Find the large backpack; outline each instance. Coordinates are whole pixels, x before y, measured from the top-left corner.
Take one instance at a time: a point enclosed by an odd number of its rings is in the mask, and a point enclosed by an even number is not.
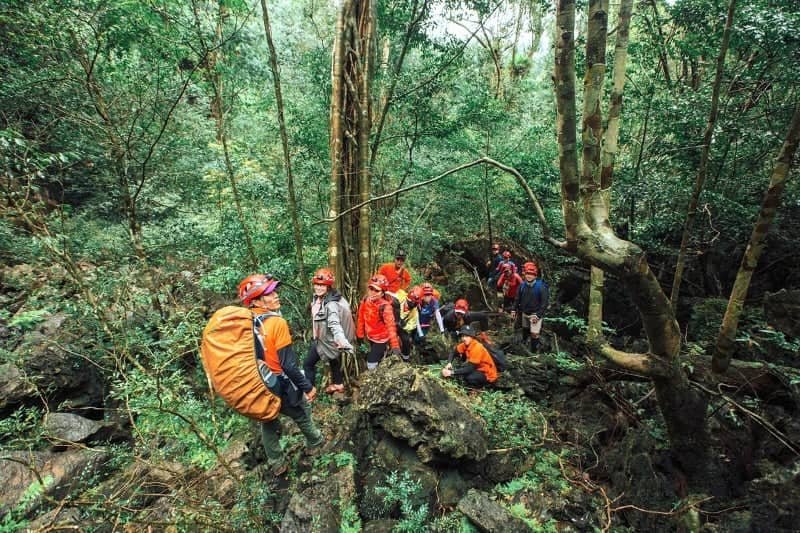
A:
[[[502,349],[491,341],[485,332],[481,332],[477,340],[487,349],[495,364],[497,371],[501,372],[505,371],[507,367],[507,363],[505,355]]]
[[[405,325],[403,321],[401,321],[401,304],[398,298],[387,293],[386,296],[388,296],[392,299],[391,304],[394,317],[395,325],[398,330],[402,328]],[[383,302],[379,307],[379,311],[381,320],[383,320],[383,314],[385,306],[389,304],[388,302]]]
[[[249,309],[237,306],[227,306],[215,312],[203,332],[200,352],[204,368],[213,388],[229,406],[245,416],[260,421],[268,421],[276,419],[281,409],[281,398],[272,392],[266,384],[277,382],[263,360],[263,344],[259,337],[262,323],[275,314],[255,315]]]

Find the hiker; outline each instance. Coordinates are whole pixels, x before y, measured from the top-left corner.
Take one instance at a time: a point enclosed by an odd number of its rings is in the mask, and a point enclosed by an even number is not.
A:
[[[341,352],[352,352],[355,338],[355,326],[349,302],[334,288],[335,280],[333,272],[327,268],[320,268],[315,273],[312,279],[313,295],[310,307],[312,322],[312,341],[303,366],[306,377],[313,385],[316,381],[316,366],[320,359],[327,360],[330,366],[332,383],[324,390],[329,394],[344,392],[343,376],[340,357]]]
[[[490,270],[487,278],[487,286],[492,290],[496,285],[496,281],[499,276],[498,266],[503,259],[500,249],[500,245],[497,243],[492,243],[491,260],[487,264],[487,268]]]
[[[419,312],[418,305],[423,297],[422,287],[418,286],[414,286],[409,291],[404,302],[402,304],[400,325],[398,332],[401,342],[401,350],[405,361],[410,359],[411,346],[419,324]]]
[[[411,282],[411,277],[409,271],[405,266],[406,256],[406,252],[402,249],[398,249],[395,254],[395,261],[382,264],[377,273],[383,275],[387,279],[388,285],[386,290],[390,292],[395,293],[401,290],[407,290]]]
[[[279,377],[281,404],[280,413],[293,419],[305,437],[307,448],[312,449],[321,446],[325,440],[323,435],[313,422],[309,403],[315,399],[318,391],[298,367],[297,358],[293,349],[291,336],[287,322],[280,314],[281,302],[278,293],[278,288],[281,282],[270,275],[251,275],[243,280],[238,287],[239,298],[245,307],[249,307],[254,315],[269,315],[261,322],[260,335],[264,353],[264,361],[271,372]],[[280,421],[276,418],[268,422],[261,422],[262,443],[267,458],[269,467],[273,475],[280,476],[286,472],[288,465],[279,441]],[[270,386],[270,390],[277,394],[279,393]]]
[[[469,304],[466,299],[462,298],[455,301],[453,305],[444,312],[443,317],[443,324],[446,331],[455,339],[458,337],[458,331],[464,326],[472,324],[474,322],[479,322],[482,330],[488,329],[488,315],[483,312],[469,311]]]
[[[414,332],[413,337],[416,344],[420,344],[430,330],[431,322],[435,318],[440,331],[444,333],[444,327],[440,311],[438,299],[436,296],[436,291],[430,283],[426,282],[421,285],[422,297],[418,302],[410,304],[416,307],[418,314],[417,326]]]
[[[496,268],[497,278],[501,275],[508,265],[511,267],[514,273],[517,273],[518,269],[516,263],[512,259],[512,255],[509,250],[505,250],[502,254],[502,257]]]
[[[502,295],[503,299],[500,307],[500,311],[508,311],[512,309],[517,294],[518,288],[524,280],[514,270],[510,264],[504,264],[502,273],[497,282],[497,289]]]
[[[385,294],[393,299],[393,309],[395,317],[396,329],[400,344],[402,359],[407,362],[410,360],[410,356],[412,341],[410,332],[413,328],[407,328],[408,311],[407,310],[407,302],[410,296],[405,290],[401,289],[396,292],[391,292],[387,290]]]
[[[383,358],[388,348],[392,354],[401,355],[401,351],[393,306],[393,300],[385,294],[388,284],[386,277],[380,274],[375,274],[369,279],[368,294],[360,301],[357,317],[357,339],[367,339],[370,345],[367,360],[367,366],[369,370],[375,369]]]
[[[464,326],[459,332],[462,342],[457,345],[449,357],[447,365],[441,371],[442,377],[456,377],[463,378],[469,386],[482,387],[497,380],[498,372],[494,361],[486,347],[478,340],[476,331],[470,326]],[[465,359],[465,363],[454,371],[452,361],[457,356]]]
[[[533,262],[526,262],[523,266],[523,282],[518,289],[511,313],[511,317],[515,320],[515,325],[520,322],[523,340],[529,337],[531,351],[535,352],[539,349],[542,324],[549,300],[549,289],[547,283],[538,278],[538,266]]]

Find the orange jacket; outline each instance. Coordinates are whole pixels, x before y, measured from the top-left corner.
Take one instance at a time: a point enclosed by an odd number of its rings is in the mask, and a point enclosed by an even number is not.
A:
[[[378,273],[386,277],[389,285],[386,291],[394,293],[401,289],[405,290],[409,287],[411,280],[410,274],[407,268],[403,267],[400,271],[396,270],[393,262],[383,264],[379,269]]]
[[[358,310],[356,334],[359,339],[365,338],[376,343],[389,343],[390,348],[400,349],[391,297],[384,296],[373,300],[367,297],[360,302]]]
[[[467,362],[473,364],[477,370],[485,375],[488,382],[492,383],[497,380],[498,375],[495,363],[488,351],[479,340],[473,339],[468,346],[463,342],[457,345],[456,350],[463,357],[465,357]]]

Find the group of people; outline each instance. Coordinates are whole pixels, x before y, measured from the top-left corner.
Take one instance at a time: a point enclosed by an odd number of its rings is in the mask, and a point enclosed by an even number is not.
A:
[[[394,261],[384,264],[369,278],[367,294],[360,300],[355,320],[348,300],[335,288],[336,280],[333,271],[327,268],[319,268],[311,279],[313,294],[309,307],[312,324],[312,341],[301,371],[292,344],[288,323],[279,314],[281,304],[278,290],[281,282],[268,275],[253,275],[243,279],[238,288],[239,299],[257,316],[268,313],[274,316],[261,324],[264,360],[270,369],[285,376],[287,386],[296,393],[282,395],[281,413],[293,419],[305,437],[309,448],[319,447],[325,440],[312,419],[309,403],[316,398],[316,367],[320,361],[327,361],[331,370],[331,382],[324,391],[331,394],[345,391],[342,363],[342,352],[354,352],[357,339],[368,342],[366,361],[368,370],[375,369],[388,352],[409,361],[412,345],[422,343],[434,323],[441,333],[448,332],[454,339],[460,339],[442,372],[442,377],[461,377],[471,386],[484,386],[497,380],[498,372],[494,361],[471,324],[477,321],[485,331],[488,326],[488,314],[470,310],[467,300],[462,298],[445,307],[440,306],[440,293],[428,282],[410,288],[411,276],[406,265],[406,253],[401,249],[395,253]],[[531,349],[537,348],[542,319],[547,302],[547,291],[533,289],[538,271],[533,263],[523,265],[524,281],[518,284],[514,300],[507,305],[513,317],[519,315],[531,339]],[[286,462],[279,443],[279,420],[261,423],[262,443],[273,474],[280,475],[286,471]],[[499,285],[505,273],[504,261],[511,259],[502,255],[497,267]],[[453,369],[454,357],[462,358],[465,364]]]

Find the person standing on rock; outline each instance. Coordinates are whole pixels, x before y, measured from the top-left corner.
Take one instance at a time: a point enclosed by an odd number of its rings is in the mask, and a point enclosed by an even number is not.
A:
[[[410,285],[411,281],[410,271],[405,267],[406,257],[406,252],[402,249],[398,249],[395,254],[395,258],[394,262],[384,263],[378,270],[378,274],[382,275],[386,278],[388,285],[386,290],[392,293],[396,293],[401,290],[406,291]]]
[[[470,326],[464,326],[459,332],[462,342],[457,345],[449,357],[447,365],[441,371],[442,376],[446,378],[451,377],[463,378],[468,385],[474,387],[483,387],[496,381],[498,377],[498,372],[494,361],[487,349],[477,338],[477,332]],[[454,370],[451,362],[457,356],[465,360],[464,364]]]
[[[547,283],[538,278],[538,266],[533,262],[526,262],[523,266],[523,274],[524,280],[518,289],[511,313],[511,317],[515,320],[515,324],[521,324],[523,340],[530,337],[530,346],[532,353],[539,349],[542,324],[549,302],[549,289]]]
[[[303,366],[306,378],[314,385],[316,380],[316,366],[320,359],[329,361],[332,382],[324,391],[330,394],[345,392],[340,357],[341,352],[352,352],[355,339],[355,326],[349,302],[334,288],[335,280],[333,272],[327,268],[319,268],[312,277],[313,297],[310,305],[313,339]]]
[[[497,243],[493,243],[491,254],[492,258],[490,262],[487,262],[487,267],[489,271],[487,279],[487,284],[490,289],[494,290],[498,278],[500,274],[498,270],[498,266],[503,261],[503,257],[500,251],[500,245]]]
[[[385,294],[388,284],[384,275],[376,274],[370,278],[368,286],[368,293],[361,301],[358,309],[356,335],[360,339],[367,339],[370,347],[367,357],[367,366],[369,370],[375,369],[383,358],[388,348],[392,354],[402,356],[401,351],[393,303],[393,299]]]
[[[275,388],[269,384],[270,389],[282,398],[280,414],[290,417],[297,425],[305,437],[308,449],[319,448],[324,442],[324,437],[313,421],[309,403],[315,399],[318,391],[298,367],[297,358],[293,349],[291,336],[287,321],[280,314],[281,302],[278,293],[278,288],[281,282],[270,275],[258,275],[246,277],[238,286],[238,295],[244,306],[249,307],[255,316],[269,316],[261,322],[261,335],[264,361],[271,371],[277,378]],[[268,465],[273,475],[279,476],[285,473],[288,467],[284,453],[280,446],[279,435],[281,425],[279,418],[266,422],[260,422],[262,443],[268,461]]]
[[[512,309],[517,293],[519,287],[524,280],[514,270],[510,264],[505,264],[501,275],[497,282],[497,289],[502,295],[503,299],[500,310],[508,312]]]

